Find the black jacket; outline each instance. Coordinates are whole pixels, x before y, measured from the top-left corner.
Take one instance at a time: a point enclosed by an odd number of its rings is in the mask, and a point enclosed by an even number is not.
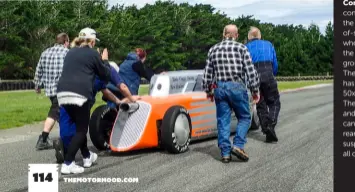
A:
[[[95,77],[97,75],[100,79],[106,83],[108,83],[110,79],[110,66],[108,61],[102,61],[100,54],[95,50],[87,46],[80,48],[72,48],[67,54],[64,60],[64,64],[62,73],[57,86],[57,92],[71,92],[79,94],[89,99],[92,97]]]

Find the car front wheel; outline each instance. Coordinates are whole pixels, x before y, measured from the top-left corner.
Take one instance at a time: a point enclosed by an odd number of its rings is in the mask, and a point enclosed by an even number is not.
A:
[[[185,153],[188,149],[191,138],[191,130],[192,126],[191,123],[191,119],[187,110],[180,106],[174,106],[169,108],[165,114],[162,121],[161,128],[161,146],[171,153]]]
[[[110,144],[109,146],[111,133],[117,114],[117,112],[115,109],[111,108],[107,105],[102,105],[98,107],[97,107],[92,114],[89,125],[89,132],[90,138],[94,146],[99,150],[106,150],[110,148]]]

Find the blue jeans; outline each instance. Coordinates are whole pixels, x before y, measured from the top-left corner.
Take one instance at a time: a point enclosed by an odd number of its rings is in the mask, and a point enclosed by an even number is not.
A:
[[[247,90],[244,84],[236,82],[217,82],[217,87],[214,92],[215,103],[216,105],[218,137],[218,147],[220,148],[222,156],[229,156],[231,151],[231,144],[229,139],[231,131],[231,115],[233,110],[238,120],[238,123],[236,129],[236,134],[233,140],[233,145],[238,148],[243,149],[245,144],[247,141],[246,136],[249,128],[251,124],[251,115],[249,105],[249,99],[248,95]]]
[[[72,120],[69,115],[63,107],[60,107],[60,116],[59,120],[60,132],[60,137],[63,143],[64,153],[66,154],[67,151],[72,138],[76,133],[76,126],[74,122]]]

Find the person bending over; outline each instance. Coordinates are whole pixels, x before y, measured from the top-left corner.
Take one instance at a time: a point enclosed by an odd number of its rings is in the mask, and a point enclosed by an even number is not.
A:
[[[60,139],[52,141],[55,149],[55,154],[57,161],[57,163],[62,163],[64,162],[64,158],[67,153],[68,149],[68,147],[72,139],[76,132],[76,126],[72,119],[70,117],[64,107],[60,107],[60,118],[59,122],[60,128]],[[106,98],[110,101],[118,105],[123,102],[129,102],[131,101],[127,98],[126,98],[122,100],[118,99],[110,90],[106,88],[106,85],[104,81],[102,81],[97,77],[96,77],[94,86],[93,90],[93,94],[90,101],[90,111],[91,109],[95,103],[96,99],[95,98],[97,94],[97,93],[101,91],[105,98]],[[87,164],[91,163],[86,160],[84,160],[84,168]],[[137,99],[134,96],[133,99]]]
[[[87,146],[87,134],[90,117],[90,101],[93,91],[95,77],[97,76],[107,84],[110,80],[110,66],[108,62],[108,54],[107,49],[104,50],[102,56],[95,50],[93,48],[97,40],[95,30],[89,28],[85,28],[80,31],[77,41],[78,47],[72,48],[67,54],[64,61],[63,71],[58,83],[58,92],[57,96],[59,105],[63,107],[68,114],[70,118],[76,126],[76,132],[69,144],[67,152],[64,158],[64,163],[61,167],[62,174],[79,173],[84,172],[84,168],[75,164],[75,156],[79,149],[81,150],[84,161],[84,167],[90,167],[97,159],[97,154],[90,152]]]
[[[108,83],[107,88],[113,91],[114,91],[115,96],[116,96],[120,99],[126,98],[127,100],[131,102],[135,102],[138,99],[140,99],[139,95],[134,97],[131,93],[131,92],[128,87],[120,77],[118,72],[116,68],[111,65],[110,64],[111,81]],[[103,95],[103,100],[106,100],[109,99],[104,96],[106,95]],[[137,95],[136,93],[135,95]]]
[[[108,85],[105,85],[105,88],[106,87],[114,91],[115,91],[116,94],[115,95],[119,97],[119,99],[127,98],[129,102],[134,102],[138,99],[140,99],[140,97],[133,97],[127,86],[120,78],[118,72],[119,69],[117,65],[115,66],[109,63],[110,71],[110,80]],[[71,43],[71,47],[78,47],[80,46],[78,42],[78,37],[74,39],[75,40]],[[102,99],[106,101],[108,99],[104,94]],[[100,53],[101,54],[99,49],[97,49],[98,53]]]
[[[151,69],[144,67],[144,65],[147,56],[146,51],[140,48],[136,48],[135,51],[128,54],[125,60],[120,66],[119,71],[119,75],[122,80],[128,87],[128,88],[132,95],[138,95],[139,88],[141,79],[142,77],[149,81],[149,83],[153,75],[154,77],[154,73]],[[109,85],[111,89],[111,87],[113,86]]]

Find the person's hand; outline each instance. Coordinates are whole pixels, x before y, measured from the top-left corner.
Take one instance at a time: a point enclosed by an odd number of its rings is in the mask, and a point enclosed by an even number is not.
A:
[[[214,95],[212,94],[207,94],[207,99],[208,99],[212,102],[214,102]]]
[[[121,100],[117,98],[115,102],[116,105],[119,105],[123,102]]]
[[[145,57],[141,59],[141,61],[143,64],[146,60],[146,57]]]
[[[130,102],[134,102],[132,103],[136,102],[136,101],[141,99],[141,97],[139,96],[133,96],[130,98]]]
[[[101,57],[102,55],[102,60],[108,60],[108,51],[106,47],[103,51]]]
[[[253,103],[256,104],[259,102],[260,98],[260,94],[258,91],[257,93],[253,93],[252,95],[253,99]]]
[[[137,100],[141,100],[142,98],[143,97],[136,95],[138,96],[132,96]]]

